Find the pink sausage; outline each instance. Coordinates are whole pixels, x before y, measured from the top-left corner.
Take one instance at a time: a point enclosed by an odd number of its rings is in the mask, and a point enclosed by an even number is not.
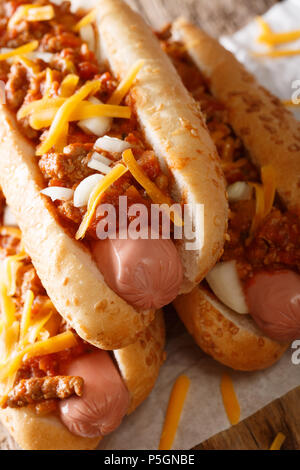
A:
[[[257,273],[251,280],[246,287],[246,296],[250,313],[257,324],[264,333],[271,338],[280,342],[287,342],[300,338],[300,276],[292,271],[285,270],[272,273],[265,271]]]
[[[82,397],[73,397],[61,401],[59,405],[61,420],[72,433],[84,437],[97,437],[106,435],[116,429],[120,424],[127,411],[129,404],[129,393],[123,382],[119,373],[108,353],[101,350],[93,353],[86,354],[75,359],[67,368],[64,373],[70,375],[81,376],[84,380],[84,391]]]
[[[183,277],[181,261],[174,244],[170,239],[140,239],[134,240],[129,238],[125,240],[115,240],[109,239],[96,241],[92,247],[93,256],[109,287],[130,304],[136,308],[141,309],[157,309],[166,305],[176,298],[179,292]]]

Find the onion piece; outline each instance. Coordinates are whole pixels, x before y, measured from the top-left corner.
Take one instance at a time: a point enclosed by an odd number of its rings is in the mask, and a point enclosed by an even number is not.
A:
[[[103,136],[96,140],[94,146],[96,149],[100,149],[108,152],[117,153],[121,153],[127,149],[128,149],[132,146],[127,142],[117,138],[113,138],[108,136]]]
[[[214,293],[224,304],[238,313],[243,314],[247,314],[249,311],[246,302],[241,281],[238,276],[235,260],[231,261],[217,263],[213,269],[207,274],[206,279],[210,287]]]
[[[92,25],[90,24],[84,25],[86,26],[81,27],[79,33],[82,40],[82,41],[86,43],[89,49],[90,50],[94,52],[95,52],[95,42],[96,44],[95,37],[95,33]]]
[[[55,53],[45,52],[36,51],[29,54],[28,55],[29,58],[36,59],[40,59],[47,63],[50,63],[53,59],[55,57]]]
[[[11,210],[8,206],[5,206],[3,217],[3,225],[5,226],[18,227],[18,224],[14,215]]]
[[[107,133],[110,129],[112,124],[112,118],[103,116],[88,118],[78,122],[78,126],[85,132],[89,134],[93,134],[98,136],[102,136]],[[95,97],[91,97],[87,100],[94,104],[102,104],[102,102]]]
[[[103,155],[98,153],[99,152],[94,152],[91,158],[101,162],[106,165],[109,166],[113,163],[113,161]]]
[[[106,163],[104,163],[99,159],[94,157],[94,153],[91,158],[87,165],[89,168],[94,169],[102,173],[106,174],[110,173],[111,169]],[[109,161],[109,164],[113,162]]]
[[[77,187],[74,192],[74,196],[73,201],[74,207],[79,207],[86,206],[88,202],[91,193],[100,180],[104,177],[98,173],[97,174],[93,174],[87,177],[83,180],[80,183]]]
[[[252,189],[247,182],[239,181],[237,181],[227,187],[228,198],[230,202],[249,200],[251,199],[252,195]]]
[[[73,196],[74,192],[72,189],[63,187],[55,186],[51,186],[39,191],[43,194],[51,198],[52,201],[60,200],[65,201],[71,200]]]

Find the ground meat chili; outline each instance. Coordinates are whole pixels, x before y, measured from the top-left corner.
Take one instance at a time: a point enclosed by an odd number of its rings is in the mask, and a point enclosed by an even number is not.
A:
[[[7,106],[16,113],[25,105],[43,98],[46,92],[49,98],[59,97],[61,83],[68,74],[75,74],[80,78],[76,90],[82,86],[89,80],[96,80],[100,82],[100,90],[93,95],[103,103],[107,102],[119,84],[105,65],[98,63],[94,54],[82,40],[79,33],[72,30],[82,17],[70,12],[69,3],[64,1],[59,7],[42,0],[31,2],[35,5],[52,5],[55,12],[54,18],[48,21],[28,21],[24,19],[8,29],[8,22],[19,6],[30,2],[18,0],[7,2],[0,8],[0,48],[15,48],[35,40],[39,41],[38,52],[52,54],[50,62],[46,63],[40,58],[29,58],[34,65],[34,74],[24,61],[17,59],[10,65],[5,61],[0,61],[0,75],[6,83]],[[46,186],[59,186],[75,190],[79,183],[85,178],[97,172],[87,166],[95,150],[94,146],[97,136],[83,131],[75,122],[70,122],[66,144],[60,153],[52,149],[37,158]],[[131,108],[131,117],[126,119],[114,118],[110,130],[106,135],[124,140],[130,144],[134,156],[144,173],[165,195],[169,196],[169,178],[162,173],[157,158],[146,142],[134,109],[135,104],[129,92],[120,104]],[[119,196],[128,196],[128,206],[137,203],[150,207],[151,201],[144,190],[128,171],[108,188],[101,197],[99,204],[108,202],[118,208]],[[73,201],[54,201],[60,221],[69,234],[74,236],[86,212],[86,207],[74,207]],[[33,129],[30,123],[30,116],[17,119],[22,133],[37,147],[47,136],[49,128]],[[102,216],[97,218],[96,211],[86,233],[86,239],[97,238],[96,231],[97,224]],[[112,161],[112,167],[120,161],[120,154],[101,151],[102,155]],[[47,90],[47,71],[50,67],[52,75],[52,82]]]
[[[85,342],[73,332],[76,337],[77,345],[72,348],[66,349],[56,353],[33,357],[22,362],[18,370],[11,390],[6,400],[2,403],[2,407],[18,407],[30,405],[39,414],[45,414],[56,411],[58,400],[76,394],[82,394],[83,378],[73,378],[63,375],[66,368],[73,359],[87,352],[95,350],[93,346]],[[16,309],[16,318],[20,321],[23,311],[26,295],[29,289],[33,292],[34,296],[31,312],[32,321],[40,316],[50,300],[38,277],[29,257],[27,256],[20,262],[16,273],[15,292],[11,297]],[[17,235],[18,229],[0,226],[0,258],[1,270],[5,269],[3,263],[8,257],[18,254],[22,249],[20,236]],[[62,333],[68,329],[66,322],[57,312],[51,302],[52,315],[45,326],[50,335]],[[5,207],[5,199],[1,196],[1,213]],[[62,389],[67,390],[65,397]]]
[[[256,272],[262,269],[268,269],[272,271],[282,269],[292,269],[300,272],[300,221],[298,217],[285,209],[281,201],[276,199],[271,211],[262,221],[249,242],[249,234],[255,210],[255,198],[251,200],[234,202],[230,203],[230,210],[228,235],[221,261],[236,260],[240,279],[245,282]],[[199,103],[206,118],[207,125],[221,158],[223,168],[228,185],[237,181],[260,182],[259,173],[250,160],[247,151],[240,140],[235,134],[230,124],[225,106],[213,96],[209,90],[209,84],[198,68],[189,57],[184,46],[179,43],[170,40],[170,26],[158,34],[162,47],[169,56],[188,90]]]

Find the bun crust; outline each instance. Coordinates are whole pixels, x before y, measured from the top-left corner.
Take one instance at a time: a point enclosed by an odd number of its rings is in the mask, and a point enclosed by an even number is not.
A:
[[[18,444],[24,450],[91,450],[96,448],[101,439],[99,438],[85,438],[76,436],[69,432],[57,416],[51,415],[44,417],[39,416],[32,410],[28,408],[18,409],[8,408],[0,412],[1,421],[5,426]]]
[[[288,344],[280,344],[263,335],[252,320],[250,316],[238,314],[233,311],[217,300],[215,296],[209,292],[206,288],[199,286],[194,289],[191,293],[178,297],[174,302],[175,307],[180,317],[187,329],[201,349],[212,357],[225,365],[237,370],[248,371],[258,370],[267,368],[279,360],[282,355],[288,347]]]
[[[131,396],[131,401],[128,414],[134,411],[150,393],[155,383],[164,358],[165,332],[164,320],[162,311],[158,311],[153,322],[142,334],[137,342],[123,349],[114,352],[118,367]],[[63,424],[57,415],[38,416],[30,407],[17,409],[9,408],[0,411],[0,419],[21,448],[25,450],[90,450],[96,448],[101,438],[85,438],[73,435]]]
[[[173,197],[194,205],[205,203],[204,220],[204,245],[201,251],[186,251],[182,239],[177,247],[181,255],[185,276],[182,292],[187,292],[203,278],[219,257],[223,245],[227,216],[227,206],[223,176],[214,145],[208,133],[200,111],[183,86],[172,65],[162,52],[158,42],[145,22],[124,3],[118,0],[97,0],[85,3],[88,8],[98,5],[98,22],[101,47],[105,49],[114,73],[121,79],[137,60],[144,59],[145,65],[132,92],[141,124],[149,141],[174,180]],[[40,193],[43,183],[36,161],[33,148],[18,130],[15,118],[4,105],[0,105],[0,116],[2,124],[0,130],[1,157],[0,162],[0,184],[23,233],[25,247],[30,256],[39,276],[56,308],[82,338],[102,349],[118,349],[134,342],[153,319],[154,312],[139,312],[123,300],[108,287],[90,254],[83,244],[69,237],[57,220],[52,203]],[[74,1],[72,5],[73,9],[79,8],[82,2]],[[197,233],[203,233],[203,225],[201,221]]]
[[[228,110],[230,122],[237,135],[241,138],[255,165],[259,167],[270,164],[274,166],[276,173],[276,186],[278,193],[289,209],[300,215],[300,125],[289,110],[285,108],[281,102],[258,83],[252,74],[248,73],[242,64],[216,40],[183,18],[179,18],[173,25],[173,34],[185,44],[190,55],[199,68],[209,80],[211,89],[214,95],[223,102]]]

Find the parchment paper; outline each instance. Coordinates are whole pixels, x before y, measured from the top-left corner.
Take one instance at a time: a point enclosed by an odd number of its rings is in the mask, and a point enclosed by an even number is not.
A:
[[[151,395],[138,410],[124,420],[120,428],[101,442],[100,449],[120,450],[143,449],[157,450],[166,408],[172,386],[178,375],[185,373],[191,380],[191,385],[184,408],[173,449],[189,449],[230,426],[223,407],[220,392],[220,377],[225,368],[204,354],[195,344],[177,318],[174,310],[168,309],[167,316],[168,337],[167,346],[167,359],[161,370],[160,376]],[[300,384],[300,365],[293,365],[291,359],[293,350],[289,349],[279,363],[267,370],[253,373],[239,373],[228,370],[234,381],[236,391],[241,407],[241,419],[246,418],[275,399],[283,395]],[[223,44],[234,52],[237,56],[260,80],[268,88],[282,99],[291,99],[291,82],[300,77],[300,56],[278,59],[253,59],[249,51],[262,48],[254,42],[259,32],[258,24],[254,21],[231,37],[222,38]],[[264,16],[275,30],[282,31],[299,28],[300,20],[300,2],[296,0],[288,0],[274,7]],[[4,428],[0,427],[0,449],[16,448],[12,439],[8,437]],[[291,46],[300,47],[300,42]]]

